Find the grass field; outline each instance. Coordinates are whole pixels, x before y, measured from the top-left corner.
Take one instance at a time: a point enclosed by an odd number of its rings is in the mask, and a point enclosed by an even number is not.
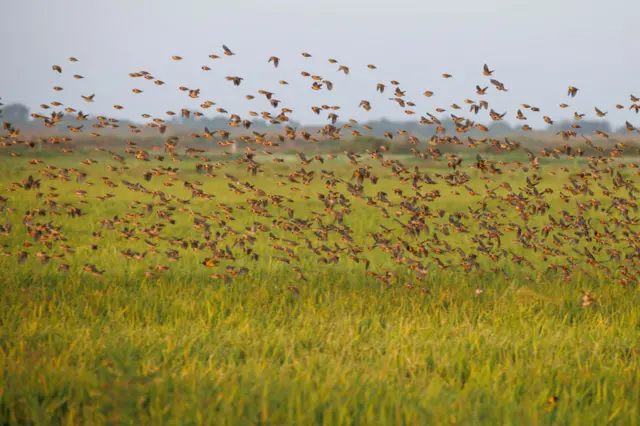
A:
[[[502,204],[506,212],[494,220],[503,231],[502,248],[509,252],[495,260],[479,254],[479,270],[465,272],[455,251],[438,255],[435,242],[423,262],[431,267],[420,277],[407,267],[408,260],[376,247],[370,234],[388,228],[387,238],[400,238],[413,244],[432,235],[406,236],[394,217],[407,224],[396,188],[411,196],[411,182],[403,184],[386,168],[363,156],[380,179],[376,185],[366,182],[363,199],[352,197],[341,183],[334,188],[352,202],[344,219],[351,241],[333,231],[325,242],[314,238],[313,212],[326,215],[321,222],[329,227],[332,217],[315,195],[329,193],[319,172],[324,169],[349,182],[354,167],[343,159],[309,165],[319,176],[308,187],[278,178],[302,167],[294,158],[278,164],[264,160],[264,173],[253,177],[241,166],[226,164],[212,178],[194,172],[196,160],[186,159],[179,163],[152,161],[151,166],[179,167],[177,175],[154,176],[148,183],[141,177],[150,164],[127,158],[126,168],[106,155],[91,152],[57,157],[43,151],[17,158],[0,157],[0,195],[6,197],[0,220],[14,225],[0,237],[6,256],[0,259],[0,424],[128,424],[303,425],[538,424],[569,425],[640,424],[640,294],[635,280],[621,285],[625,270],[591,242],[566,243],[561,249],[570,254],[590,246],[602,268],[591,267],[582,258],[566,275],[547,268],[551,263],[566,264],[564,258],[521,247],[510,222],[525,226],[517,213],[496,199],[488,200],[490,212]],[[425,185],[420,192],[439,190],[443,196],[428,203],[432,211],[445,210],[447,214],[427,220],[432,232],[447,227],[449,213],[476,210],[489,187],[509,182],[516,192],[533,173],[517,170],[482,181],[466,159],[462,169],[473,178],[467,185],[481,195],[471,196],[461,187],[457,196],[445,184]],[[551,188],[548,213],[532,216],[526,225],[541,228],[553,216],[576,215],[576,201],[601,200],[605,209],[610,204],[593,182],[594,195],[576,196],[566,203],[559,196],[569,177],[586,167],[584,161],[544,161],[538,189]],[[267,198],[245,189],[244,194],[230,192],[226,172],[269,193],[290,197],[294,218],[311,220],[313,227],[291,231],[291,218],[283,207],[268,205],[269,218],[251,211],[246,199]],[[169,242],[178,238],[203,240],[192,218],[207,215],[212,233],[223,232],[218,246],[229,247],[236,260],[222,258],[212,269],[201,264],[212,251]],[[63,238],[34,241],[23,222],[24,213],[39,208],[44,210],[32,222],[59,224]],[[438,235],[442,240],[469,253],[477,244],[473,237],[484,232],[476,220],[461,218],[470,231]],[[362,252],[335,251],[340,262],[328,265],[305,246],[304,237],[316,247],[362,247]],[[38,172],[48,164],[87,171],[87,181],[77,183],[73,172],[68,182]],[[415,165],[433,175],[447,173],[446,165],[402,157],[410,172]],[[33,190],[5,191],[31,174],[42,180],[40,201]],[[155,250],[148,247],[141,231],[157,223],[165,224]],[[124,180],[177,197],[167,201],[127,189]],[[366,197],[374,197],[383,190],[392,204],[388,220]],[[201,189],[215,199],[192,198],[183,181],[202,181]],[[210,277],[232,265],[249,271],[227,280]],[[250,249],[261,257],[253,261],[238,243],[247,234],[256,238]],[[583,214],[596,226],[612,216],[594,208]],[[110,230],[99,222],[117,216],[125,220]],[[139,261],[121,256],[126,249],[148,254]],[[65,203],[83,209],[82,217],[69,217]],[[144,203],[157,203],[151,216],[140,214]],[[583,290],[594,296],[596,302],[583,307]],[[156,215],[157,210],[169,211],[175,225]],[[58,203],[57,215],[49,214],[48,198]],[[524,255],[532,266],[512,261],[513,255]],[[164,251],[177,250],[180,259],[170,261]],[[101,276],[83,270],[84,264],[95,265]],[[88,167],[79,163],[90,156],[99,162]],[[20,265],[15,254],[26,250],[27,260]],[[626,248],[622,229],[610,225]],[[447,268],[440,270],[431,258],[440,257]],[[256,221],[271,230],[248,230]],[[103,175],[119,186],[110,188],[102,183]],[[632,170],[624,169],[625,178],[638,181]],[[46,264],[35,256],[40,251],[50,258]],[[272,247],[276,244],[291,249],[290,255]],[[44,164],[26,165],[32,158],[42,158]],[[88,192],[84,200],[74,194],[80,189]],[[154,270],[157,264],[170,267],[164,272]],[[95,198],[109,193],[115,196],[102,201]],[[67,274],[58,269],[61,263],[69,266]],[[126,238],[124,228],[136,230]],[[292,269],[298,266],[305,280]]]

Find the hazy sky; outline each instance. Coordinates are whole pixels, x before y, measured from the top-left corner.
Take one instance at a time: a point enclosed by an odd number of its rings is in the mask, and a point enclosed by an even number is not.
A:
[[[626,119],[640,126],[640,116],[628,110],[631,92],[640,97],[640,57],[638,53],[640,1],[553,0],[469,0],[447,1],[408,0],[320,0],[221,1],[129,0],[91,1],[82,0],[2,0],[4,18],[0,31],[4,47],[0,91],[4,103],[21,102],[38,112],[40,104],[58,101],[86,112],[140,120],[141,112],[164,117],[165,110],[196,109],[206,99],[231,112],[245,115],[250,111],[275,111],[261,95],[249,102],[243,96],[264,89],[275,93],[281,104],[294,110],[292,118],[305,123],[326,123],[326,112],[318,117],[311,112],[310,105],[341,105],[340,118],[364,120],[371,118],[409,119],[396,103],[388,100],[392,93],[376,93],[375,84],[395,79],[417,105],[415,117],[440,106],[457,115],[469,115],[464,98],[478,99],[474,85],[489,85],[488,78],[482,75],[482,65],[486,62],[509,90],[507,94],[490,88],[485,99],[499,112],[507,111],[512,120],[520,102],[541,107],[542,114],[526,113],[532,126],[541,126],[543,113],[559,120],[579,111],[594,119],[594,105],[607,112],[612,124],[621,125]],[[311,80],[300,75],[302,70],[321,75],[334,83],[334,91],[311,91]],[[145,70],[167,83],[159,87],[146,80],[129,78],[127,73]],[[201,88],[201,99],[191,99],[176,87]],[[337,71],[338,65],[328,64],[330,57],[351,68],[349,76]],[[566,96],[568,84],[581,88],[575,100]],[[239,88],[224,79],[228,76],[239,76],[245,79]],[[266,62],[272,54],[282,59],[278,70]],[[362,99],[370,100],[373,110],[369,112],[357,108]],[[221,55],[223,42],[237,54],[231,57]],[[79,95],[96,94],[94,104],[85,103]],[[62,76],[52,71],[53,63],[63,67]],[[426,89],[436,92],[431,99],[421,95]],[[465,108],[459,112],[448,107],[454,102]],[[562,101],[571,105],[564,111],[557,106]],[[314,56],[306,60],[300,54],[305,50]],[[441,73],[453,74],[454,79],[443,80]],[[625,105],[625,111],[616,111],[616,102]],[[182,55],[183,61],[172,61],[171,55]],[[224,59],[210,60],[208,54],[217,54]],[[114,103],[126,107],[121,112],[113,109]],[[79,63],[69,63],[68,56],[78,57]],[[51,90],[56,85],[65,87],[61,93]],[[368,64],[373,62],[379,69],[369,71]],[[134,87],[145,91],[138,95],[131,92]],[[213,108],[204,111],[208,117],[215,114]],[[82,80],[73,79],[73,73],[86,77]],[[288,80],[289,86],[279,85],[278,80]],[[488,120],[483,112],[478,121]],[[213,70],[201,71],[202,64]]]

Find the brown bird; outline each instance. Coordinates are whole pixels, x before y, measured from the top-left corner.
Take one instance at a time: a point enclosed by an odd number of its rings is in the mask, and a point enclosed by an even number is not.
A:
[[[568,86],[568,96],[575,97],[579,89],[573,86]]]
[[[497,80],[493,79],[490,79],[490,81],[495,87],[496,85],[497,90],[506,92],[508,91],[502,83]]]
[[[288,286],[288,290],[297,298],[299,297],[300,293],[298,289],[296,287],[292,286]]]
[[[228,81],[232,81],[234,85],[235,86],[239,86],[241,83],[243,79],[243,78],[235,76],[227,76],[226,79]]]
[[[272,56],[271,56],[268,61],[269,63],[273,62],[274,67],[277,68],[279,64],[280,60],[278,57]]]

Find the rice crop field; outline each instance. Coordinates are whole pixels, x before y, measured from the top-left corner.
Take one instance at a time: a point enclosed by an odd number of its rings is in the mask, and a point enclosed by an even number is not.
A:
[[[452,169],[446,162],[406,156],[384,157],[383,152],[349,153],[319,159],[288,157],[273,163],[259,153],[200,161],[197,155],[178,156],[179,162],[80,149],[66,155],[47,151],[20,151],[21,157],[0,156],[0,272],[0,424],[352,425],[493,424],[588,425],[640,425],[640,295],[637,282],[638,222],[634,197],[637,176],[633,157],[594,165],[587,157],[551,159],[519,154],[476,157],[474,150],[454,157],[462,162]]]

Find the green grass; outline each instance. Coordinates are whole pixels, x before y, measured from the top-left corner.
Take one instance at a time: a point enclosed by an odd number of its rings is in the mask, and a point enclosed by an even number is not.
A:
[[[58,216],[36,216],[34,222],[58,224],[74,253],[42,265],[34,253],[64,254],[56,241],[49,250],[29,238],[22,222],[24,211],[45,207],[32,191],[1,192],[8,199],[0,221],[13,223],[12,233],[0,237],[7,257],[0,257],[0,424],[133,424],[297,425],[542,424],[565,425],[640,424],[640,296],[636,282],[620,285],[621,269],[603,253],[597,257],[610,271],[594,269],[582,261],[567,280],[547,269],[548,262],[563,263],[561,257],[542,260],[542,253],[524,249],[515,242],[515,231],[504,231],[503,247],[527,256],[534,268],[514,264],[507,256],[496,263],[481,255],[482,274],[453,269],[461,259],[452,253],[438,256],[452,267],[442,272],[428,259],[429,273],[421,282],[405,265],[393,263],[391,254],[372,248],[367,232],[379,232],[381,223],[392,229],[391,234],[415,243],[431,236],[411,238],[362,199],[353,199],[341,184],[334,189],[352,198],[352,213],[344,219],[356,244],[371,261],[370,272],[399,274],[386,286],[345,255],[336,266],[323,265],[303,244],[292,249],[301,259],[288,265],[273,259],[282,255],[263,232],[252,247],[261,257],[257,262],[245,257],[230,234],[220,245],[228,244],[238,259],[209,269],[200,264],[211,252],[178,248],[159,240],[157,252],[139,261],[123,259],[120,250],[146,251],[145,234],[130,242],[114,231],[102,229],[103,237],[95,242],[90,233],[101,230],[99,220],[135,213],[131,201],[156,202],[149,196],[127,190],[120,180],[139,181],[149,188],[189,200],[191,193],[182,187],[182,180],[203,181],[203,191],[217,195],[213,201],[195,199],[173,214],[176,224],[166,226],[163,236],[201,239],[201,231],[193,229],[191,212],[225,218],[216,202],[235,208],[228,226],[242,235],[255,220],[267,225],[276,236],[298,242],[304,236],[319,244],[347,246],[335,233],[324,243],[317,242],[309,229],[296,236],[271,222],[288,215],[282,208],[268,206],[272,218],[257,217],[248,207],[246,198],[261,198],[256,194],[235,195],[229,191],[223,174],[227,172],[266,191],[291,197],[296,218],[311,218],[311,212],[325,213],[315,194],[328,192],[319,178],[296,194],[276,184],[275,173],[288,173],[301,167],[298,162],[266,163],[264,177],[251,177],[240,167],[228,163],[214,179],[193,173],[194,160],[163,164],[181,169],[174,187],[165,187],[166,175],[144,183],[141,173],[150,165],[127,159],[128,170],[108,172],[105,165],[122,166],[107,156],[85,153],[62,158],[43,153],[44,163],[86,170],[95,186],[49,179],[38,173],[45,165],[27,166],[24,162],[41,154],[0,159],[0,191],[32,174],[41,179],[44,197],[56,187],[58,204],[73,203],[87,214],[72,221],[61,207]],[[546,199],[554,216],[561,217],[560,210],[576,213],[575,201],[564,204],[558,197],[568,177],[556,163],[544,162],[540,187],[555,190]],[[438,188],[444,196],[429,204],[432,210],[468,212],[468,205],[475,209],[483,196],[453,195],[444,184],[422,188],[423,193]],[[393,202],[401,200],[392,190],[399,186],[410,196],[410,183],[402,185],[384,168],[371,161],[380,183],[364,186],[367,197],[384,190]],[[470,252],[473,235],[480,231],[472,219],[463,219],[472,232],[439,237]],[[338,160],[307,166],[306,170],[334,170],[347,180],[354,167]],[[231,265],[248,266],[250,272],[227,282],[209,277]],[[507,179],[515,190],[524,184],[524,172],[506,173],[488,185],[493,188]],[[442,163],[401,161],[433,174],[447,172]],[[115,226],[142,229],[163,220],[154,215]],[[475,178],[469,185],[484,196],[484,183],[465,161],[464,170]],[[582,289],[596,296],[597,303],[586,308],[581,305]],[[142,273],[162,263],[171,268],[150,278]],[[106,272],[97,278],[81,269],[88,262]],[[171,248],[179,250],[182,258],[171,263],[163,252]],[[74,191],[86,189],[88,205],[78,205]],[[532,217],[527,226],[540,226],[548,221],[546,215]],[[523,221],[509,209],[501,224]],[[14,254],[25,249],[31,256],[20,266]],[[121,186],[107,189],[99,180],[104,175]],[[575,174],[585,163],[562,162]],[[293,266],[300,267],[308,281],[297,281]],[[79,161],[90,156],[100,163],[83,167]],[[449,218],[429,220],[432,231]],[[117,196],[103,202],[94,198],[107,192]],[[57,270],[61,262],[71,265],[68,275]],[[589,211],[595,225],[605,214]],[[594,196],[608,206],[594,182]],[[299,288],[299,298],[286,289],[290,284]],[[554,406],[546,402],[554,395],[560,398]],[[488,270],[497,264],[507,273]],[[573,197],[583,203],[593,197]],[[21,247],[28,240],[34,247]]]

